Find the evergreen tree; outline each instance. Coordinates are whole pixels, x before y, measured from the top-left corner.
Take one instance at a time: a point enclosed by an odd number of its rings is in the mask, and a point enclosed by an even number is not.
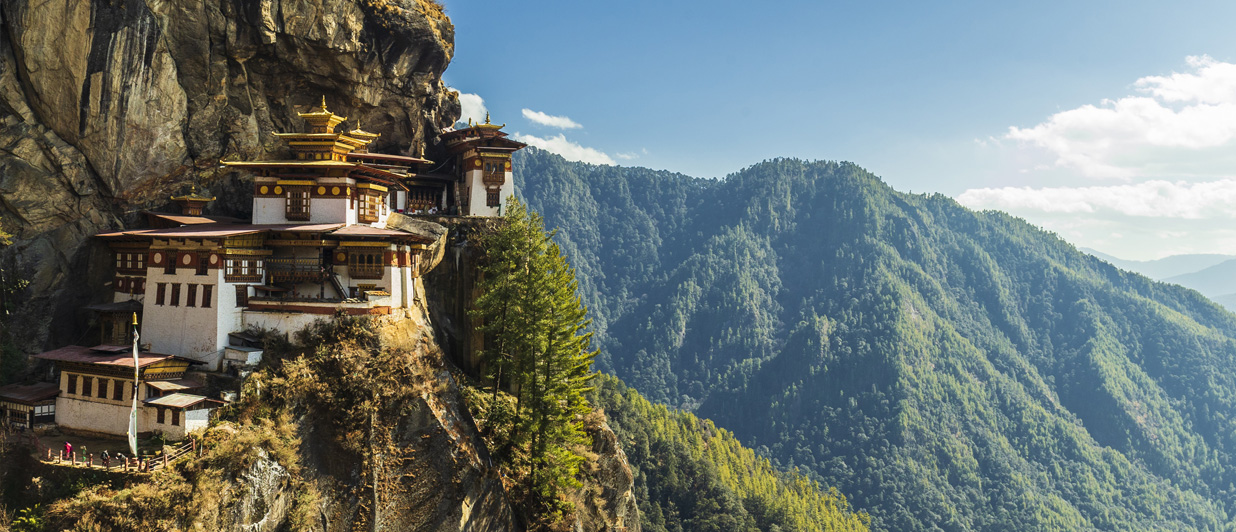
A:
[[[487,412],[487,425],[505,436],[505,447],[494,450],[499,459],[525,475],[528,502],[551,520],[570,508],[559,496],[563,489],[577,485],[575,477],[582,458],[576,450],[589,443],[582,427],[582,416],[590,410],[586,397],[593,374],[591,364],[596,351],[590,350],[591,332],[584,332],[588,325],[587,310],[580,301],[574,272],[536,213],[530,213],[522,203],[512,198],[502,224],[485,239],[486,263],[483,267],[475,313],[486,339],[482,355],[494,398]],[[501,390],[511,390],[516,398],[513,410],[497,399]]]

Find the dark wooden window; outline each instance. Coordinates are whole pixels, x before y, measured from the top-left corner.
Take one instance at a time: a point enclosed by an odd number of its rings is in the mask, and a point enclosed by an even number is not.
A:
[[[379,217],[379,210],[382,203],[382,199],[378,192],[367,189],[361,189],[358,216],[358,220],[362,223],[370,223],[377,222]]]
[[[78,376],[70,374],[67,378],[67,393],[76,395],[77,391],[77,384]]]
[[[484,171],[482,175],[482,182],[486,185],[502,185],[505,181],[505,162],[500,160],[491,160],[485,162]]]
[[[230,282],[251,282],[258,283],[263,282],[265,264],[263,259],[249,259],[229,258],[225,260],[225,281]]]
[[[110,379],[99,378],[99,386],[97,392],[97,398],[107,398],[107,386]]]
[[[171,424],[175,426],[180,426],[180,410],[172,407],[171,412]]]
[[[171,306],[180,306],[180,295],[181,283],[176,283],[171,285],[171,292],[169,304]]]
[[[500,206],[500,191],[496,190],[487,190],[486,194],[487,202],[487,206],[491,207],[495,207]]]
[[[179,261],[178,253],[170,250],[167,254],[164,271],[165,274],[171,275],[176,273],[177,262]]]
[[[156,305],[165,305],[166,287],[166,283],[157,283],[156,290],[156,296],[155,301]]]
[[[157,407],[157,423],[161,424],[165,423],[165,409],[162,407]]]
[[[363,252],[351,251],[348,256],[348,271],[349,277],[356,279],[381,279],[384,273],[383,254],[381,251],[377,252]]]
[[[93,377],[83,376],[82,383],[82,391],[81,395],[87,397],[92,396]]]
[[[124,398],[124,381],[120,380],[112,380],[112,400],[122,401]]]
[[[306,221],[310,219],[310,186],[286,186],[286,219],[292,221]]]
[[[243,307],[247,306],[248,296],[248,286],[236,286],[236,305],[239,307]]]
[[[123,252],[116,254],[116,268],[118,273],[144,275],[145,273],[145,252]]]
[[[203,253],[198,255],[197,259],[198,259],[196,271],[196,275],[208,275],[210,253]]]
[[[187,284],[187,294],[186,307],[196,307],[197,290],[198,284]]]
[[[210,308],[212,305],[213,285],[202,285],[202,301],[201,306],[204,308]]]

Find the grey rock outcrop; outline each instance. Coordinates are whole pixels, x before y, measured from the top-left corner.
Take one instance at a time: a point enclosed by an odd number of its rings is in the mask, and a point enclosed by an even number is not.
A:
[[[634,475],[625,453],[620,446],[616,435],[607,423],[602,421],[598,423],[590,423],[585,427],[592,440],[591,457],[595,457],[586,464],[581,473],[581,486],[570,496],[576,505],[576,518],[573,528],[573,532],[640,532],[641,527],[637,500],[634,493]]]
[[[429,0],[138,0],[52,1],[0,0],[0,213],[3,229],[15,236],[15,244],[2,251],[7,267],[32,282],[16,299],[22,305],[14,314],[38,317],[16,327],[19,345],[31,351],[74,341],[86,318],[77,308],[107,295],[82,291],[104,282],[107,253],[91,243],[91,235],[135,223],[140,210],[166,208],[169,196],[195,184],[220,198],[209,212],[247,217],[249,185],[243,175],[220,171],[218,160],[274,158],[283,147],[271,133],[300,129],[297,114],[325,98],[331,110],[363,123],[366,130],[382,132],[373,149],[414,155],[424,145],[433,154],[432,138],[459,115],[458,94],[444,87],[441,76],[453,54],[453,26],[437,4]]]
[[[218,530],[233,530],[247,532],[272,532],[282,526],[292,503],[292,496],[288,489],[291,478],[286,468],[270,458],[263,450],[258,449],[259,457],[230,487],[234,488],[225,493],[219,521],[216,525]]]

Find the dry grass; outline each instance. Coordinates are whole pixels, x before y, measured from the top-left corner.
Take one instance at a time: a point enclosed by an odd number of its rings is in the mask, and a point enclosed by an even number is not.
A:
[[[235,480],[262,459],[272,460],[286,469],[291,480],[287,487],[295,501],[288,517],[291,530],[307,530],[313,526],[320,498],[314,486],[302,478],[295,426],[287,416],[245,425],[224,424],[213,428],[205,435],[203,456],[155,473],[146,481],[118,490],[102,486],[88,487],[74,497],[56,502],[47,511],[49,529],[81,531],[144,530],[210,530],[229,519],[226,514],[236,502]]]

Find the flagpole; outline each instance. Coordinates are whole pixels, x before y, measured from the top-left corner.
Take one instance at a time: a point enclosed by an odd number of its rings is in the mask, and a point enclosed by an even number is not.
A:
[[[137,403],[139,388],[139,339],[137,315],[134,311],[133,316],[133,351],[134,373],[134,381],[132,397],[132,406],[129,418],[129,424],[127,433],[129,446],[132,456],[137,457],[137,451],[136,439],[137,431]]]

